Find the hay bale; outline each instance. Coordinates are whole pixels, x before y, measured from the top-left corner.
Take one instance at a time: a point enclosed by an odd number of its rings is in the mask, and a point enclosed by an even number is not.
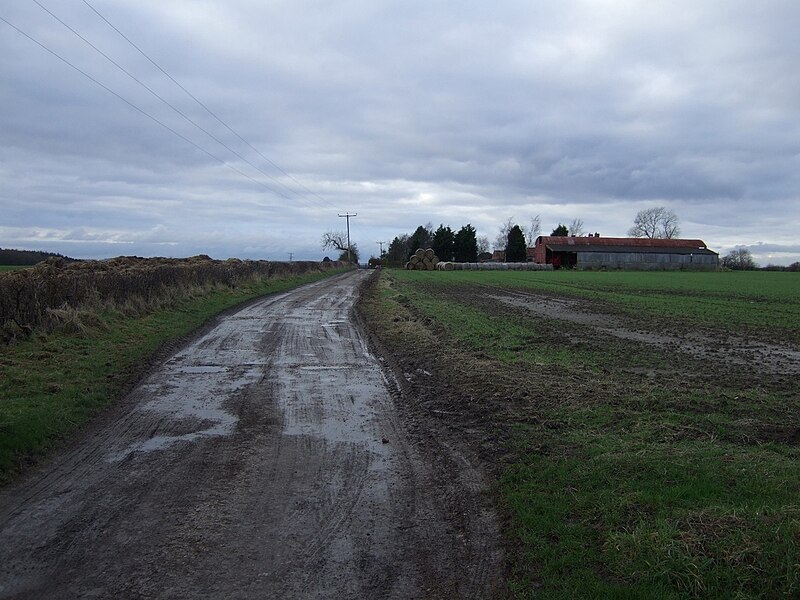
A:
[[[440,261],[432,249],[428,248],[429,249],[418,248],[410,257],[407,268],[417,270],[436,270],[436,266]]]

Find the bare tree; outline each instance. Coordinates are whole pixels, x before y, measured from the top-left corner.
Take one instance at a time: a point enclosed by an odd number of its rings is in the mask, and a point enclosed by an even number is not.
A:
[[[526,242],[528,247],[533,247],[535,243],[536,238],[540,236],[541,230],[541,223],[540,214],[535,216],[531,217],[529,226],[525,229]]]
[[[569,227],[569,235],[575,237],[579,237],[585,234],[584,223],[582,219],[576,217],[572,221]]]
[[[478,254],[485,253],[490,251],[490,244],[489,240],[487,236],[479,236],[476,241],[477,243],[477,248]]]
[[[680,234],[679,220],[676,214],[671,210],[664,207],[653,207],[655,208],[645,209],[638,212],[634,220],[634,225],[629,231],[629,235],[633,237],[661,238],[674,239]]]
[[[323,234],[322,241],[322,249],[333,248],[342,251],[346,251],[348,248],[346,232],[328,231]]]
[[[511,230],[514,226],[513,216],[510,216],[507,221],[502,224],[499,231],[494,243],[494,250],[504,250],[505,252],[508,240],[508,235]]]
[[[356,244],[352,244],[348,248],[347,235],[345,232],[329,231],[324,233],[322,239],[322,249],[335,248],[341,252],[340,260],[347,260],[348,255],[351,259],[355,258],[355,262],[358,262],[358,256]]]
[[[750,251],[750,250],[744,247],[737,247],[728,253],[721,261],[721,266],[734,270],[754,270],[758,268],[758,266],[754,260]]]

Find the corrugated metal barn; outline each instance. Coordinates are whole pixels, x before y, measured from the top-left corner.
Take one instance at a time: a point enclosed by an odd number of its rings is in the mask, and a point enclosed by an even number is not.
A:
[[[537,238],[533,251],[534,262],[542,264],[551,264],[554,268],[605,269],[677,270],[682,269],[711,270],[718,268],[718,254],[708,249],[702,240],[679,239],[623,238],[603,238],[595,235],[586,237],[541,236]]]

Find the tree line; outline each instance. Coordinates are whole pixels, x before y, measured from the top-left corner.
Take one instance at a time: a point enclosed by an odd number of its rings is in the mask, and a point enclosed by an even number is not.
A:
[[[69,261],[76,260],[59,254],[42,251],[21,250],[13,249],[4,249],[0,248],[0,265],[10,265],[16,266],[25,265],[34,265],[51,257],[60,258]]]
[[[397,235],[380,258],[389,265],[403,266],[418,248],[432,248],[441,261],[474,262],[492,259],[489,239],[485,236],[478,236],[475,228],[469,223],[456,231],[442,223],[434,231],[432,223],[417,227],[412,233]],[[541,234],[541,218],[537,215],[530,218],[528,225],[523,227],[511,217],[501,225],[493,244],[494,251],[503,251],[505,262],[523,262],[527,260],[527,248],[534,247],[536,238]],[[662,206],[639,210],[634,219],[633,225],[628,231],[629,237],[661,239],[676,239],[680,234],[679,219],[675,212]],[[754,270],[759,268],[748,249],[739,247],[720,259],[720,266],[733,270]],[[582,218],[574,218],[569,224],[559,223],[549,235],[580,237],[588,234]],[[341,232],[328,232],[323,237],[323,247],[335,248],[341,252],[340,260],[347,260],[348,250],[346,235]],[[794,263],[786,267],[768,265],[764,270],[800,271],[800,263]],[[353,243],[350,248],[351,258],[358,262],[358,250]]]
[[[383,258],[390,264],[399,265],[404,265],[418,248],[431,248],[439,259],[443,261],[470,262],[477,262],[479,254],[488,252],[488,240],[478,238],[476,229],[469,223],[455,231],[450,227],[442,224],[434,231],[431,223],[418,226],[412,234],[401,234],[395,237],[390,244]]]
[[[765,267],[760,267],[753,257],[749,249],[742,247],[737,247],[732,250],[725,256],[721,258],[720,263],[721,267],[737,271],[750,271],[754,270],[777,271],[800,272],[800,262],[795,262],[787,266],[782,266],[769,264]]]
[[[492,257],[489,240],[484,236],[477,236],[475,229],[470,223],[455,231],[442,223],[435,231],[431,224],[417,226],[413,233],[397,235],[382,258],[391,265],[404,265],[418,248],[432,248],[440,260],[462,262],[475,262],[479,260],[488,260]],[[541,217],[537,215],[531,217],[527,226],[522,226],[511,217],[501,225],[493,244],[494,250],[503,251],[505,262],[525,262],[527,258],[527,248],[533,247],[536,239],[541,233]],[[678,217],[674,212],[663,206],[639,211],[629,232],[632,237],[673,238],[679,234]],[[569,225],[560,223],[551,231],[550,236],[586,236],[584,221],[580,218],[574,218]],[[331,245],[340,249],[342,245]]]

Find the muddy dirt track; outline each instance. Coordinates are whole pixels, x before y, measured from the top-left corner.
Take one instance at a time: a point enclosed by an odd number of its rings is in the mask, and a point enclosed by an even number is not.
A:
[[[339,276],[257,301],[212,323],[151,373],[77,444],[20,484],[0,491],[0,598],[122,597],[127,598],[484,598],[498,595],[502,561],[496,520],[485,499],[482,478],[453,443],[404,418],[398,388],[369,351],[352,313],[359,286],[368,273],[361,271]]]

